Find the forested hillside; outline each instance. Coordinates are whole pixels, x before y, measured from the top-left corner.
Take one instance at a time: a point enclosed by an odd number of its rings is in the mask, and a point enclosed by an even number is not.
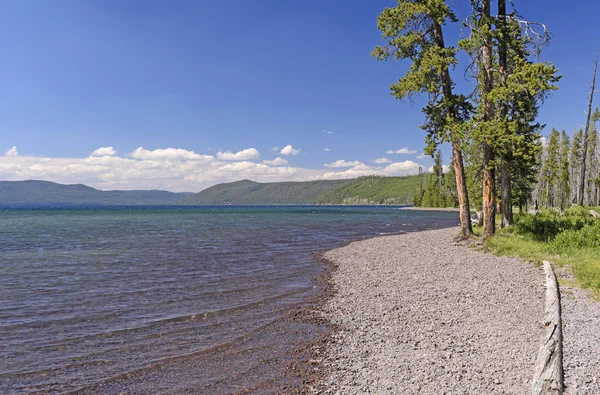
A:
[[[319,204],[410,204],[414,193],[421,180],[418,176],[394,177],[366,176],[355,179],[339,188],[321,196],[318,201]]]
[[[395,177],[367,176],[349,180],[326,180],[303,182],[260,183],[246,180],[216,185],[186,199],[183,204],[213,205],[230,204],[355,204],[359,205],[382,204],[409,204],[420,180],[418,176]]]
[[[316,204],[319,197],[351,181],[348,180],[325,180],[302,182],[290,182],[260,183],[248,180],[243,180],[230,183],[219,184],[206,189],[188,198],[183,203],[185,204],[212,205],[235,204],[244,205],[291,204]]]
[[[0,204],[86,204],[141,205],[158,205],[173,204],[179,202],[192,193],[176,193],[158,190],[107,191],[98,190],[82,184],[65,185],[46,181],[30,180],[28,181],[0,181]]]

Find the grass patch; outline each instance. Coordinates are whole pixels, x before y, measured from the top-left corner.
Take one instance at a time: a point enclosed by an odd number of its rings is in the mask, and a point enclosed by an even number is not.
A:
[[[547,249],[545,243],[533,240],[528,240],[523,237],[505,232],[499,233],[497,235],[489,238],[485,241],[484,246],[486,251],[491,252],[498,255],[518,257],[528,261],[532,261],[537,264],[541,264],[542,260],[554,260],[554,258]]]
[[[518,257],[539,265],[543,260],[547,260],[560,267],[568,267],[572,270],[577,286],[591,290],[596,297],[600,297],[600,221],[593,222],[587,219],[556,217],[556,222],[552,224],[552,219],[546,218],[530,218],[534,216],[524,216],[516,220],[515,226],[498,230],[496,235],[485,240],[484,249],[492,254]],[[482,232],[478,227],[477,231]]]

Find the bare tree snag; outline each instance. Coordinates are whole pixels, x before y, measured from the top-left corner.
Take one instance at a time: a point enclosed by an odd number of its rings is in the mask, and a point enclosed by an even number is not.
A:
[[[579,187],[578,200],[578,205],[583,206],[585,188],[586,180],[586,161],[588,146],[588,140],[590,124],[592,112],[593,99],[595,87],[596,76],[598,61],[599,54],[596,55],[594,71],[591,88],[588,105],[586,125],[583,138],[583,147],[582,164],[582,168]]]

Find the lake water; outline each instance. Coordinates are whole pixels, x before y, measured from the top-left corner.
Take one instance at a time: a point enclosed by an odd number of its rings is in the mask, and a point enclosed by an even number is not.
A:
[[[264,336],[262,329],[278,321],[290,308],[307,300],[314,291],[313,279],[323,268],[313,259],[313,253],[339,245],[343,242],[368,236],[454,226],[458,224],[458,213],[407,211],[392,207],[304,206],[259,207],[79,207],[61,206],[57,207],[0,207],[0,394],[37,393],[101,392],[112,393],[115,379],[125,391],[145,393],[144,378],[156,377],[159,373],[144,373],[146,369],[161,365],[160,374],[168,392],[175,380],[184,393],[186,380],[192,380],[195,387],[228,392],[243,378],[236,367],[224,380],[211,362],[189,374],[180,365],[179,380],[168,371],[169,364],[185,359],[189,365],[209,354],[214,358],[229,358],[233,367],[257,364],[251,350],[228,355],[226,351],[243,341],[252,343],[252,336]],[[218,387],[217,380],[229,381],[226,387]],[[269,346],[275,352],[282,347],[275,342]]]

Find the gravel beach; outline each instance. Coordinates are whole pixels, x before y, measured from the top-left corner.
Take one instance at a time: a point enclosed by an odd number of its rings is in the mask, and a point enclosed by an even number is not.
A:
[[[337,266],[331,281],[337,293],[323,305],[325,316],[340,329],[334,333],[323,361],[323,366],[329,375],[314,389],[318,394],[525,394],[531,392],[530,385],[540,338],[540,321],[544,308],[544,279],[542,270],[513,258],[488,255],[452,242],[458,231],[454,228],[367,239],[327,252],[324,257]]]
[[[564,395],[591,394],[600,394],[600,303],[592,299],[590,292],[580,289],[571,287],[564,284],[574,281],[572,274],[566,270],[557,270],[557,276],[563,283],[561,287],[561,299],[563,330],[563,359],[566,391],[565,389]]]

